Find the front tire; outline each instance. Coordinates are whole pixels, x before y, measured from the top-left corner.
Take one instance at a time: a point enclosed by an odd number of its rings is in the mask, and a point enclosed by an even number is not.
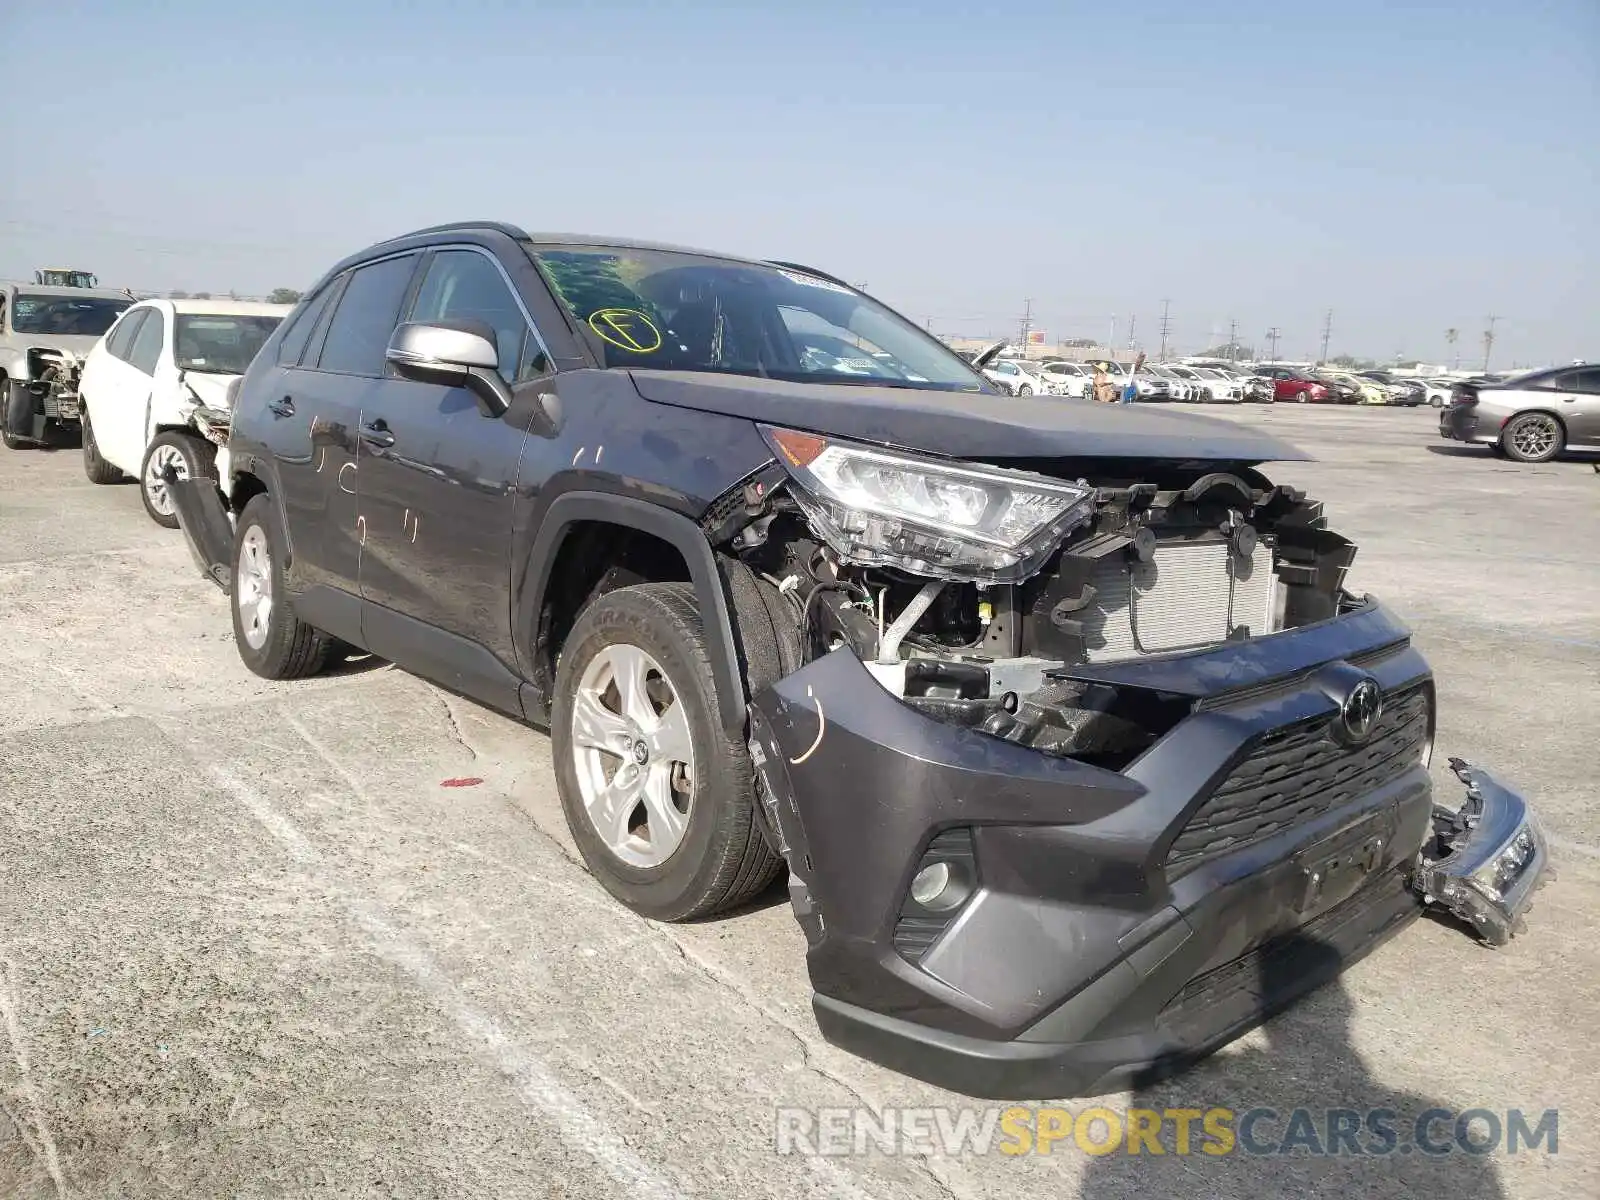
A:
[[[1034,392],[1033,388],[1029,385],[1024,384],[1019,387],[1017,394],[1020,396],[1032,396]]]
[[[236,531],[230,594],[235,639],[240,658],[253,673],[271,680],[301,679],[318,673],[328,660],[332,647],[332,638],[295,617],[288,598],[283,571],[283,547],[285,542],[271,497],[265,494],[254,497],[240,515]]]
[[[0,406],[0,444],[12,450],[31,448],[37,445],[32,436],[34,410],[33,395],[26,383],[8,379],[4,384],[3,402]]]
[[[557,668],[551,718],[552,747],[564,817],[590,871],[612,895],[640,914],[664,921],[685,921],[739,905],[764,890],[780,866],[756,821],[754,775],[745,744],[722,729],[704,627],[693,587],[682,583],[649,583],[610,591],[584,610],[565,641]]]
[[[147,513],[157,524],[169,529],[178,529],[179,521],[164,476],[165,470],[170,466],[175,469],[177,479],[202,479],[216,480],[215,447],[195,435],[178,431],[169,431],[156,435],[147,449],[140,471],[141,494]]]
[[[85,406],[81,415],[83,464],[86,476],[90,482],[97,484],[112,484],[120,482],[124,477],[123,472],[105,459],[101,454],[94,434],[89,412]]]
[[[1554,459],[1564,447],[1565,431],[1559,420],[1549,413],[1522,413],[1507,423],[1501,434],[1500,444],[1509,458],[1524,463],[1542,463]]]

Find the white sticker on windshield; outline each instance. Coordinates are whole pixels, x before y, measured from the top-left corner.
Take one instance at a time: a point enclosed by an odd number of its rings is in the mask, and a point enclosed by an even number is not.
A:
[[[848,288],[824,279],[781,269],[780,274],[796,284],[813,287],[849,295],[853,294]]]

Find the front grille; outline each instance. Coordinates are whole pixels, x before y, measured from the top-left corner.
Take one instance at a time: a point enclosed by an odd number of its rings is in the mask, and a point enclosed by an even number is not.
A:
[[[1257,543],[1251,559],[1234,559],[1227,543],[1221,540],[1159,543],[1151,563],[1131,563],[1119,554],[1105,557],[1090,576],[1096,595],[1082,616],[1087,660],[1102,662],[1203,647],[1223,642],[1236,627],[1243,626],[1252,636],[1272,632],[1277,579],[1273,570],[1273,551],[1266,543]]]
[[[1320,715],[1262,735],[1191,817],[1170,848],[1165,864],[1169,872],[1185,870],[1203,861],[1266,838],[1342,806],[1390,782],[1418,762],[1429,732],[1430,689],[1425,683],[1390,695],[1370,740],[1360,747],[1346,747],[1334,741],[1328,733],[1330,717]]]

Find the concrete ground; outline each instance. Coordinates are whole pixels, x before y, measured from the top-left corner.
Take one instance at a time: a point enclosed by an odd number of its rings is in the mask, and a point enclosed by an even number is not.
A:
[[[1276,472],[1325,498],[1334,525],[1363,545],[1353,577],[1408,617],[1438,673],[1442,707],[1436,774],[1453,802],[1443,758],[1467,754],[1535,796],[1557,850],[1561,877],[1541,893],[1526,936],[1494,953],[1438,922],[1418,922],[1335,984],[1182,1077],[1108,1107],[1277,1109],[1259,1137],[1283,1136],[1292,1108],[1394,1108],[1407,1121],[1426,1108],[1560,1110],[1558,1153],[1349,1158],[1086,1155],[1068,1137],[1049,1154],[819,1157],[775,1152],[775,1109],[897,1105],[997,1111],[895,1076],[824,1045],[810,1015],[801,936],[781,898],[731,918],[684,927],[657,926],[620,908],[584,873],[561,821],[545,737],[380,663],[286,686],[249,675],[235,656],[225,598],[195,572],[179,535],[152,525],[132,488],[88,485],[75,452],[0,452],[0,1195],[11,1197],[1054,1197],[1370,1195],[1565,1196],[1600,1194],[1595,1123],[1600,1117],[1600,819],[1591,772],[1600,729],[1600,478],[1586,462],[1524,467],[1437,441],[1434,412],[1277,407],[1222,411],[1222,418],[1277,428],[1321,458]]]

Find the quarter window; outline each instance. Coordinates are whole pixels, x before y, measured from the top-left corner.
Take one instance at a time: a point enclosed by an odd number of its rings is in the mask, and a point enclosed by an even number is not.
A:
[[[349,374],[375,376],[383,374],[386,348],[395,328],[416,261],[415,254],[385,260],[355,270],[350,277],[327,329],[318,364],[319,370]]]

